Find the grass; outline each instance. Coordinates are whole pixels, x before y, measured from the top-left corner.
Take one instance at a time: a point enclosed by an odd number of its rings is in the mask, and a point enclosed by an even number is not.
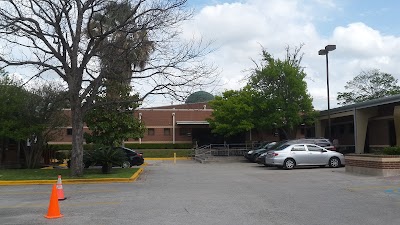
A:
[[[63,180],[66,179],[82,179],[105,178],[130,178],[139,168],[113,168],[109,174],[103,174],[100,168],[90,168],[88,169],[84,169],[84,173],[83,177],[76,178],[70,176],[70,169],[0,169],[0,181],[9,180],[56,180],[59,174],[61,175]],[[173,158],[175,152],[177,157],[187,157],[191,154],[192,150],[190,149],[134,149],[138,152],[142,152],[145,158]]]
[[[70,169],[0,169],[0,181],[3,180],[57,180],[58,175],[61,175],[63,180],[66,179],[82,179],[105,178],[130,178],[139,168],[112,168],[111,173],[107,174],[103,174],[100,169],[95,169],[91,168],[89,169],[85,169],[83,177],[76,178],[70,176]]]
[[[174,153],[176,153],[176,156],[179,157],[188,157],[188,155],[190,155],[192,151],[191,149],[137,149],[139,150],[135,150],[135,151],[144,153],[143,154],[144,158],[170,158],[174,157]]]

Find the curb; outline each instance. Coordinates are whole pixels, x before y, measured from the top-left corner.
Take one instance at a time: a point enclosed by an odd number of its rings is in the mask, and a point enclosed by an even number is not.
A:
[[[174,160],[174,158],[143,158],[146,160]],[[176,157],[176,160],[191,160],[191,158],[189,157]]]
[[[107,183],[123,183],[134,182],[144,170],[143,168],[139,168],[139,170],[134,173],[130,178],[110,178],[88,179],[65,179],[61,182],[64,184],[86,184]],[[50,184],[54,184],[58,181],[56,180],[20,180],[16,181],[0,181],[0,186],[27,185],[35,185]]]

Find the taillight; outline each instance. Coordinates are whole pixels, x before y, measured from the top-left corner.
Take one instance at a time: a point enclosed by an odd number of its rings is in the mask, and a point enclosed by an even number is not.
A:
[[[278,156],[278,153],[272,152],[273,153],[268,153],[268,155],[272,156],[270,157]]]

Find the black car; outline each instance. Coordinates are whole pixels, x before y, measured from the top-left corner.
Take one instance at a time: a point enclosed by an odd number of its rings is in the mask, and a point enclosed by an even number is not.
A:
[[[126,161],[122,162],[121,165],[113,165],[116,166],[120,166],[123,168],[128,168],[132,166],[138,165],[142,165],[144,162],[143,153],[139,153],[131,149],[124,147],[117,147],[113,148],[122,151],[126,154]],[[102,165],[96,163],[92,161],[89,153],[88,152],[84,152],[83,160],[84,164],[84,168],[88,168],[93,165],[100,166]],[[68,167],[70,167],[70,161],[68,161]]]
[[[261,147],[257,149],[248,151],[249,152],[245,153],[244,157],[250,161],[251,162],[256,162],[257,157],[268,150],[277,143],[275,142],[268,142]]]
[[[143,164],[144,162],[143,153],[139,152],[139,153],[131,149],[123,147],[116,147],[116,149],[120,149],[120,150],[125,152],[128,159],[128,160],[121,165],[121,167],[125,168],[129,168],[129,167],[137,165],[138,166]]]

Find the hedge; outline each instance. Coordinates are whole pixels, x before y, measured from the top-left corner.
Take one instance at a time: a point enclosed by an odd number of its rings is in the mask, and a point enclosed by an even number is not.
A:
[[[125,147],[133,149],[189,149],[193,148],[191,143],[178,144],[158,143],[145,143],[141,144],[135,143],[127,143],[126,142]],[[48,146],[57,151],[60,150],[71,150],[72,148],[72,144],[52,144]],[[83,148],[86,150],[92,150],[95,146],[91,144],[84,144]]]
[[[400,147],[398,146],[394,146],[396,147],[387,147],[383,149],[383,154],[388,155],[400,155]]]

